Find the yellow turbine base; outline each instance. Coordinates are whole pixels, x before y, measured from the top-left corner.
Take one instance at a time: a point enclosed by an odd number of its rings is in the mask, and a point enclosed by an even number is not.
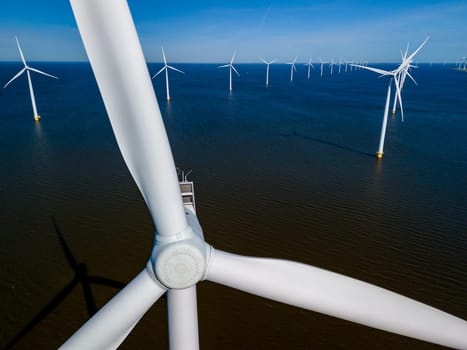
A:
[[[39,115],[35,115],[37,116],[34,116],[34,119],[36,122],[40,120],[40,116]]]
[[[382,159],[383,155],[383,153],[377,153],[376,155],[377,159]]]
[[[393,117],[396,113],[396,111],[392,111],[392,112]]]

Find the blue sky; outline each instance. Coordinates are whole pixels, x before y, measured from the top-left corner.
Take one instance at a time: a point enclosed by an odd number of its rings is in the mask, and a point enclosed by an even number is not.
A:
[[[287,1],[206,1],[177,1],[129,0],[130,5],[147,60],[152,62],[161,60],[160,46],[164,46],[169,62],[211,62],[220,63],[229,61],[233,51],[237,52],[236,62],[259,62],[258,56],[288,62],[298,55],[298,61],[303,62],[313,55],[313,61],[335,59],[365,59],[371,62],[397,62],[400,58],[400,50],[405,48],[408,41],[413,49],[429,34],[431,39],[417,57],[419,61],[434,62],[455,62],[462,56],[467,56],[467,1],[406,1],[347,1],[343,0],[317,1],[293,0]],[[15,61],[19,59],[13,36],[18,35],[27,59],[46,61],[85,61],[86,57],[68,1],[64,0],[18,0],[0,2],[0,61]]]

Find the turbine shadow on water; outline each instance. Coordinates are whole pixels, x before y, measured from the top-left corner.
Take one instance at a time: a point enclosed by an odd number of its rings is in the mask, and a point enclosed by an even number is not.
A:
[[[343,150],[357,154],[366,156],[374,158],[374,154],[362,151],[348,146],[342,145],[326,140],[306,135],[301,134],[294,130],[293,132],[289,134],[283,133],[280,134],[280,136],[285,137],[296,137],[301,139],[318,143],[328,146],[330,146],[338,149]]]
[[[50,300],[28,323],[21,331],[16,334],[13,338],[4,348],[4,350],[11,349],[32,330],[36,326],[60,305],[72,291],[76,285],[81,284],[89,317],[91,317],[97,312],[97,308],[94,296],[91,288],[91,284],[96,284],[114,288],[121,291],[127,284],[103,277],[89,275],[86,264],[77,262],[64,238],[63,234],[54,217],[50,217],[63,252],[70,268],[74,271],[74,276],[71,281]]]

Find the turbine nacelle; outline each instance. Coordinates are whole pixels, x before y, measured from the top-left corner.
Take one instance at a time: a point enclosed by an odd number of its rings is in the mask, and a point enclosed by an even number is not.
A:
[[[150,261],[147,267],[153,276],[164,286],[171,289],[185,289],[193,286],[205,278],[211,247],[204,241],[203,237],[194,232],[200,232],[201,229],[198,223],[197,227],[188,226],[184,231],[179,234],[176,241],[172,239],[156,239],[156,243],[153,248]],[[193,212],[187,210],[187,214],[196,217]]]
[[[260,60],[267,65],[269,65],[276,62],[278,60],[276,59],[270,61],[267,61],[263,58],[260,57]]]

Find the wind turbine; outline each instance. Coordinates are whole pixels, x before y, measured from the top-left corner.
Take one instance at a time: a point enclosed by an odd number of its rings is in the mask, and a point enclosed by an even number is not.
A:
[[[323,68],[324,64],[326,64],[329,62],[326,62],[321,59],[320,60],[320,75],[322,78],[323,74]]]
[[[168,70],[171,69],[180,73],[183,73],[184,75],[184,72],[174,67],[168,65],[163,47],[161,47],[163,56],[164,66],[151,78],[153,79],[159,75],[159,74],[165,70],[166,90],[166,95],[167,101],[170,101],[169,83],[168,74]]]
[[[234,52],[230,62],[229,64],[223,65],[216,68],[224,68],[229,67],[229,90],[232,91],[232,69],[240,78],[240,75],[233,65],[233,63],[236,53]]]
[[[383,157],[383,153],[385,137],[387,125],[389,106],[391,95],[391,85],[394,79],[396,91],[396,99],[398,99],[401,109],[401,114],[403,114],[402,103],[400,96],[399,79],[398,81],[399,74],[402,70],[401,66],[393,71],[388,71],[371,67],[358,65],[351,65],[357,68],[361,68],[369,70],[377,73],[383,76],[390,76],[390,78],[387,90],[387,95],[384,112],[379,144],[377,153],[376,154],[377,158],[380,159]]]
[[[17,37],[15,37],[17,46],[23,63],[25,67],[19,71],[15,76],[4,85],[5,89],[8,85],[25,72],[27,75],[33,112],[35,121],[40,121],[40,116],[37,111],[37,109],[34,92],[31,79],[30,72],[31,71],[53,78],[58,79],[58,77],[49,74],[39,70],[31,67],[27,64],[20,46],[19,41]]]
[[[333,57],[331,57],[330,66],[330,75],[334,74],[333,73],[333,66],[335,65],[333,59]]]
[[[61,349],[115,349],[121,344],[145,313],[163,294],[167,293],[170,350],[195,350],[199,349],[196,294],[196,284],[204,279],[267,298],[385,330],[455,348],[467,348],[467,322],[449,314],[403,296],[352,278],[296,262],[275,259],[247,257],[217,250],[206,242],[193,207],[183,205],[175,165],[144,57],[126,0],[114,0],[110,7],[107,0],[71,0],[72,8],[118,144],[124,159],[146,202],[157,229],[151,256],[145,268],[119,293],[62,345]]]
[[[309,61],[303,65],[307,66],[308,70],[307,68],[307,77],[308,81],[310,79],[311,69],[312,67],[314,70],[314,67],[312,63],[312,57],[310,57]]]
[[[269,68],[270,64],[274,63],[275,62],[277,61],[275,60],[267,61],[262,58],[259,58],[267,65],[266,72],[266,87],[268,87],[269,83]]]
[[[390,76],[387,92],[387,96],[385,106],[379,144],[378,149],[376,155],[378,159],[382,159],[384,152],[383,153],[388,116],[389,106],[391,95],[391,85],[394,79],[396,92],[396,96],[395,98],[399,103],[401,110],[402,120],[403,118],[403,112],[401,95],[399,78],[401,73],[405,67],[402,63],[396,70],[388,71],[371,67],[359,65],[352,65],[357,68],[361,68],[375,72],[383,76]]]
[[[292,62],[286,62],[286,64],[291,65],[290,82],[293,82],[293,72],[296,71],[295,63],[297,59],[297,58],[296,56]]]

